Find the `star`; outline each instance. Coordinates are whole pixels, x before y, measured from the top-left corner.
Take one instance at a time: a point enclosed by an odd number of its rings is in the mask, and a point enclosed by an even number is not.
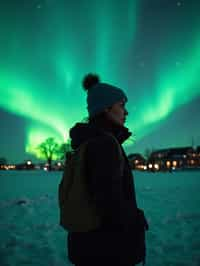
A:
[[[183,4],[181,2],[177,2],[177,6],[179,7]]]

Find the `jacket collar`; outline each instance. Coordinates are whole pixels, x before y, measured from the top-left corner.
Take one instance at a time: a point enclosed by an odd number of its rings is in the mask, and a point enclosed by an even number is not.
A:
[[[105,123],[107,122],[101,123],[91,122],[89,123],[76,123],[70,130],[69,134],[71,139],[71,143],[72,149],[77,149],[83,142],[87,141],[92,138],[94,138],[105,134],[106,133],[112,134],[118,141],[121,144],[131,136],[132,134],[133,133],[129,132],[128,128],[122,126],[118,126],[110,125],[110,123]]]
[[[105,121],[104,123],[89,123],[89,125],[90,125],[103,133],[103,132],[112,134],[118,141],[121,144],[129,138],[132,134],[127,127],[117,125],[113,125]]]

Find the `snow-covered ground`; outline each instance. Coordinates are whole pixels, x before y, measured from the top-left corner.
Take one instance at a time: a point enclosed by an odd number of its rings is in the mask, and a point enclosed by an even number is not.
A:
[[[71,264],[67,261],[66,240],[66,233],[59,225],[57,197],[57,190],[62,172],[54,172],[50,173],[35,171],[12,171],[8,172],[0,171],[0,266],[21,266],[25,265],[44,266],[66,266]],[[150,229],[147,234],[147,266],[200,266],[200,172],[159,173],[157,174],[135,172],[135,181],[138,205],[144,209],[150,225]]]

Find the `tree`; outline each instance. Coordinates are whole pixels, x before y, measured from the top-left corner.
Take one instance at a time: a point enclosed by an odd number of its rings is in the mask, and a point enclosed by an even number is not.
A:
[[[58,156],[59,152],[59,148],[60,148],[58,143],[56,142],[54,138],[50,137],[51,138],[48,138],[42,143],[38,146],[38,148],[41,154],[46,158],[48,165],[48,170],[51,171],[52,169],[52,161],[54,156]]]
[[[145,159],[148,160],[152,152],[154,151],[153,148],[149,149],[151,148],[146,148],[144,154]]]
[[[62,160],[66,159],[68,153],[71,153],[72,149],[71,145],[71,141],[69,139],[67,142],[60,145],[60,150],[59,148],[60,152],[60,159]]]
[[[0,159],[0,165],[6,165],[7,163],[7,162],[6,158],[2,157]]]

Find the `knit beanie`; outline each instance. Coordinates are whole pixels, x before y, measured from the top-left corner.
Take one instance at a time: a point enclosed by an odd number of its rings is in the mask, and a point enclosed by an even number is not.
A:
[[[87,107],[90,118],[100,113],[117,102],[121,100],[127,101],[128,100],[126,94],[119,88],[109,84],[105,83],[101,83],[99,78],[97,75],[93,74],[88,74],[83,80],[83,86],[84,88],[87,92]]]

